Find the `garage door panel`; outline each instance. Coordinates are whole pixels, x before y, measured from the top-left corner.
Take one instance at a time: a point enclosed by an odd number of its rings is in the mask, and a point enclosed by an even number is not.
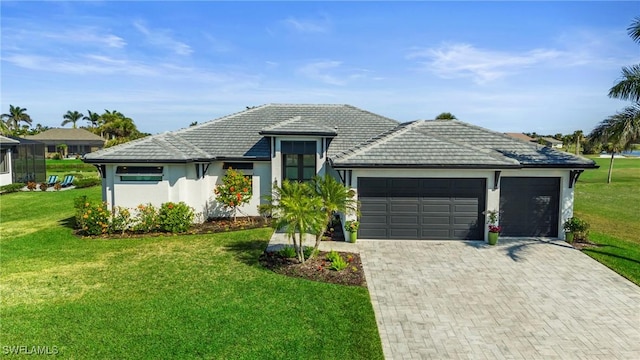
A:
[[[441,178],[435,179],[423,178],[419,179],[409,178],[359,178],[358,183],[359,199],[362,205],[360,235],[363,238],[420,239],[483,239],[484,216],[481,215],[485,205],[486,179],[459,179]],[[387,220],[383,225],[381,216],[385,216]],[[383,199],[387,205],[386,209],[381,204]],[[381,188],[384,183],[387,189]],[[374,198],[380,202],[372,202]],[[371,185],[375,190],[368,189]],[[383,198],[380,194],[386,194]]]
[[[558,237],[559,207],[560,178],[526,177],[503,177],[501,181],[500,207],[501,209],[500,224],[503,228],[503,234],[507,236],[533,236]]]

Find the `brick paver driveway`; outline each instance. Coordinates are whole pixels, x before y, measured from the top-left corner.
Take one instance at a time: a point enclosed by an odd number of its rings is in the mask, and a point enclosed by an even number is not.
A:
[[[536,240],[502,240],[496,247],[490,247],[481,242],[386,241],[372,240],[359,242],[369,288],[386,359],[428,358],[517,359],[585,358],[592,359],[640,359],[640,288],[582,253],[559,242],[548,242]]]

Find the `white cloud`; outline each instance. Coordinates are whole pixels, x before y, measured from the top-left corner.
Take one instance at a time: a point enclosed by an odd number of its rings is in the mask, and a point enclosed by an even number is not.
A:
[[[511,74],[516,73],[525,68],[555,60],[567,56],[563,52],[551,49],[536,49],[519,53],[479,49],[469,44],[445,44],[439,47],[415,51],[406,56],[410,59],[421,59],[426,58],[427,60],[421,63],[428,70],[443,78],[450,78],[471,77],[477,84],[482,84],[496,80]]]
[[[331,71],[340,67],[342,63],[339,61],[320,61],[307,64],[298,69],[298,73],[299,73],[311,79],[323,82],[324,83],[332,85],[339,85],[341,86],[346,84],[345,79],[329,73],[330,69]]]
[[[167,49],[179,55],[187,56],[193,53],[193,49],[187,44],[180,41],[176,40],[171,36],[170,31],[162,29],[157,29],[151,30],[141,22],[138,21],[133,24],[136,29],[145,36],[152,45]]]
[[[321,20],[302,19],[290,17],[283,21],[286,26],[296,31],[304,33],[325,33],[330,30],[331,26],[329,19],[325,15]]]

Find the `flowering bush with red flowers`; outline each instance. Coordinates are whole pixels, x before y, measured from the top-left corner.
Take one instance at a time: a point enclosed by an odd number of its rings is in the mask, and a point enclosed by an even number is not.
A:
[[[242,171],[240,171],[229,168],[222,180],[222,184],[218,185],[214,190],[216,196],[216,200],[222,204],[226,208],[233,212],[234,222],[239,207],[250,202],[252,195],[252,180],[250,176],[245,176]]]
[[[132,227],[134,231],[146,233],[158,230],[160,227],[158,215],[158,209],[150,203],[145,205],[142,204],[138,205],[136,215],[133,221],[136,224]]]
[[[502,229],[502,227],[498,225],[489,225],[489,232],[496,233],[500,233]]]

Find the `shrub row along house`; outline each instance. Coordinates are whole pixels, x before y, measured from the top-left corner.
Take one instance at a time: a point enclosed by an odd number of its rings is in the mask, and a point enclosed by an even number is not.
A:
[[[216,202],[213,190],[229,168],[239,169],[251,177],[253,198],[242,210],[247,215],[258,215],[257,207],[275,184],[281,184],[283,179],[306,181],[317,175],[329,174],[355,190],[361,209],[359,238],[367,239],[487,239],[486,211],[498,210],[504,236],[563,237],[561,225],[573,212],[574,185],[583,170],[596,167],[593,161],[536,144],[526,142],[457,120],[416,121],[403,123],[347,105],[292,105],[270,104],[253,108],[185,129],[157,135],[88,154],[84,158],[85,162],[95,164],[102,174],[102,198],[112,206],[133,207],[142,203],[185,202],[206,217],[225,216],[223,208]]]

